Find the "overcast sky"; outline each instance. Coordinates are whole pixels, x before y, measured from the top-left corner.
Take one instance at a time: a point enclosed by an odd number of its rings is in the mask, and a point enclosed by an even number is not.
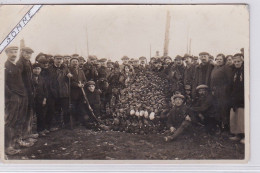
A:
[[[169,9],[171,17],[169,55],[174,58],[178,54],[183,56],[187,51],[187,45],[191,37],[191,54],[198,55],[199,52],[206,51],[215,56],[219,53],[230,54],[235,54],[243,47],[247,50],[248,46],[249,32],[248,14],[247,7],[242,5],[187,5],[163,6],[157,5],[105,6],[101,5],[95,6],[88,6],[78,5],[72,6],[44,5],[13,41],[10,45],[15,45],[19,46],[20,41],[23,37],[26,45],[34,49],[33,59],[40,52],[55,54],[70,54],[77,53],[86,57],[88,53],[87,50],[87,34],[88,32],[89,54],[96,55],[100,58],[110,58],[114,60],[119,60],[122,56],[126,55],[131,58],[136,58],[142,56],[150,57],[150,44],[153,57],[157,49],[163,55],[164,40],[166,21],[166,14]],[[12,6],[0,6],[0,41],[2,41],[23,16],[30,8],[30,6]],[[5,56],[3,52],[0,56]]]

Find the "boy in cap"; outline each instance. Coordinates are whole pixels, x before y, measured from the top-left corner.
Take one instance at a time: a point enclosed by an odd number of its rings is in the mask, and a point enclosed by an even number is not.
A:
[[[15,144],[22,136],[23,123],[20,121],[26,114],[28,99],[26,95],[26,90],[22,78],[21,71],[15,63],[17,56],[18,47],[14,46],[11,46],[6,48],[5,52],[7,56],[7,60],[5,63],[5,108],[4,106],[5,112],[5,117],[4,115],[5,123],[5,150],[5,154],[10,155],[14,155],[20,152],[20,150],[15,148]]]
[[[193,89],[191,88],[194,80],[194,76],[196,68],[197,67],[193,64],[192,63],[192,56],[191,56],[187,54],[184,56],[184,60],[186,65],[184,73],[184,86],[187,87],[189,86],[190,87],[189,90]],[[191,96],[190,93],[189,96]],[[186,89],[185,90],[186,92]]]
[[[213,102],[214,100],[212,95],[209,91],[209,89],[207,85],[199,85],[196,89],[198,96],[194,101],[194,103],[191,108],[191,111],[193,111],[194,115],[198,117],[200,120],[201,121],[205,123],[208,133],[212,135],[216,132],[217,128],[218,121],[216,119],[216,114]]]
[[[65,67],[69,67],[70,66],[69,62],[70,63],[71,56],[69,55],[64,55],[63,58],[63,64]]]
[[[85,61],[84,57],[81,56],[78,58],[79,62],[79,68],[82,69],[83,69],[83,67],[86,61]]]
[[[92,109],[96,117],[100,117],[100,110],[101,104],[100,93],[99,91],[95,89],[96,85],[94,81],[88,81],[86,85],[87,88],[86,93],[87,98]]]
[[[47,94],[47,88],[46,84],[44,80],[40,74],[42,69],[40,64],[38,63],[36,63],[32,65],[33,69],[33,84],[35,92],[34,104],[35,108],[35,112],[37,119],[37,132],[42,136],[46,136],[45,132],[46,126],[46,104],[48,92]]]
[[[190,113],[188,107],[184,104],[184,100],[185,98],[183,95],[179,94],[175,94],[172,99],[172,104],[174,105],[173,107],[168,114],[168,118],[167,125],[170,130],[170,132],[173,134],[164,138],[165,141],[171,141],[178,137],[181,133],[182,134],[185,129],[190,125],[191,121]]]

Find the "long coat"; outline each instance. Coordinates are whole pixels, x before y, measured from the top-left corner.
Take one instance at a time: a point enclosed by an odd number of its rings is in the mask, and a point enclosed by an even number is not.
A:
[[[208,62],[208,63],[204,65],[202,64],[200,64],[200,65],[196,67],[195,71],[195,75],[194,80],[192,86],[192,96],[195,97],[196,93],[196,87],[202,84],[209,86],[210,85],[211,73],[214,67],[214,65],[212,65],[212,64]]]
[[[70,80],[71,91],[70,89],[71,99],[73,100],[77,100],[82,98],[83,96],[81,88],[78,86],[79,82],[80,82],[85,85],[87,81],[83,70],[80,69],[70,68],[70,71],[73,76]]]
[[[33,79],[33,85],[35,89],[35,103],[39,104],[43,104],[42,103],[45,97],[47,100],[48,94],[47,87],[45,82],[42,76],[38,75],[40,76],[35,76],[34,74]]]
[[[67,75],[69,72],[67,68],[65,66],[61,65],[60,67],[55,67],[57,66],[53,65],[49,67],[49,87],[50,91],[49,92],[49,96],[55,98],[67,98],[69,97],[69,93],[68,82],[69,81]]]
[[[31,107],[33,105],[34,95],[34,90],[32,80],[32,66],[30,61],[25,59],[26,58],[20,57],[16,64],[18,68],[20,68],[22,76],[22,79],[27,92],[28,98],[28,102]]]
[[[216,109],[216,112],[221,116],[221,120],[223,124],[228,124],[229,120],[229,115],[230,105],[229,101],[230,97],[230,91],[232,79],[232,69],[228,66],[225,65],[221,66],[215,66],[212,71],[211,75],[211,79],[210,86],[212,93],[214,97],[214,101]]]
[[[231,106],[234,108],[244,108],[244,67],[243,64],[241,68],[233,68],[232,78],[231,89]]]

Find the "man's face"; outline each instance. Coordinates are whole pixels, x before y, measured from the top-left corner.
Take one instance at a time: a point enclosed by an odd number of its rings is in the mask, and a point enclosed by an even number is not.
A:
[[[224,61],[222,56],[218,56],[217,58],[216,56],[215,62],[216,60],[216,65],[220,66],[223,65]]]
[[[130,70],[128,66],[125,66],[125,71],[127,74]]]
[[[94,64],[95,63],[95,59],[88,59],[88,61],[90,64]]]
[[[17,56],[17,50],[8,50],[6,53],[9,61],[15,62],[14,61],[16,60]]]
[[[202,64],[206,64],[209,60],[209,56],[207,55],[201,55],[200,58]]]
[[[176,58],[178,59],[175,59],[175,64],[178,66],[182,65],[182,60],[180,58]]]
[[[193,61],[193,64],[199,64],[199,60],[197,59],[193,59],[192,63]]]
[[[60,66],[63,62],[63,58],[61,57],[55,57],[54,59],[54,63],[56,66]]]
[[[70,57],[66,56],[63,58],[63,62],[66,64],[70,63],[69,62]]]
[[[233,65],[233,61],[232,57],[229,56],[227,59],[227,60],[226,64],[230,66]]]
[[[190,57],[186,57],[185,60],[186,65],[191,64],[191,58]]]
[[[191,90],[187,89],[185,91],[187,95],[191,94]]]
[[[168,65],[172,62],[171,60],[167,58],[165,61],[165,64]]]
[[[85,61],[83,60],[79,60],[79,66],[82,67],[84,65]]]
[[[106,63],[104,62],[99,63],[102,65],[100,66],[106,67]]]
[[[123,60],[123,64],[128,64],[128,60]]]
[[[205,96],[207,92],[207,90],[205,89],[199,89],[198,93],[199,93],[200,96]]]
[[[151,59],[150,63],[151,61],[151,64],[154,64],[155,63],[155,59]]]
[[[90,92],[94,92],[95,88],[95,85],[90,85],[89,84],[88,89]]]
[[[77,68],[79,64],[79,61],[75,59],[71,60],[71,65],[73,68]]]
[[[146,63],[146,61],[145,60],[141,60],[140,64],[143,65],[147,64]],[[135,63],[138,64],[138,62]]]
[[[111,70],[113,69],[113,64],[109,63],[108,62],[107,67],[110,71]]]
[[[27,59],[25,60],[30,60],[31,58],[32,53],[26,51],[22,51],[21,53],[23,58]]]
[[[97,68],[100,68],[101,66],[101,64],[98,60],[96,63]]]
[[[174,101],[176,106],[181,106],[183,103],[183,99],[181,98],[175,98]]]
[[[235,56],[233,61],[236,68],[240,68],[242,66],[243,62],[242,58],[240,56],[236,56],[236,58]]]
[[[49,63],[47,62],[43,64],[42,63],[42,67],[46,69],[49,67]]]
[[[157,62],[156,65],[156,66],[159,70],[162,66],[162,63],[161,62]]]
[[[41,68],[40,67],[37,67],[33,68],[33,74],[38,75],[40,74],[41,70]]]

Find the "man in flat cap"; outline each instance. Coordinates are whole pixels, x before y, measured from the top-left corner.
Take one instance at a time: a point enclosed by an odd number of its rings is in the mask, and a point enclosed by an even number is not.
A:
[[[5,154],[10,155],[14,155],[20,152],[20,150],[15,148],[15,144],[22,136],[23,123],[21,121],[22,117],[26,115],[27,111],[28,100],[25,87],[22,78],[21,71],[15,63],[17,57],[17,53],[18,47],[12,46],[6,48],[5,52],[7,56],[7,60],[5,63]]]
[[[79,64],[79,68],[82,69],[83,69],[83,67],[86,61],[84,58],[85,57],[80,56],[79,58],[78,56]]]
[[[198,95],[199,96],[195,98],[193,105],[192,104],[191,110],[196,117],[198,117],[199,120],[204,123],[209,134],[213,135],[216,131],[218,128],[217,126],[218,122],[217,120],[219,115],[216,115],[216,113],[215,108],[213,103],[214,99],[212,95],[209,91],[209,87],[206,85],[203,84],[196,87],[196,91]]]
[[[192,60],[192,64],[196,66],[196,67],[200,64],[199,61],[198,57],[197,56],[193,56]]]
[[[70,96],[73,113],[73,117],[77,125],[78,124],[84,123],[84,117],[86,113],[84,107],[83,103],[84,99],[83,95],[82,90],[87,82],[85,75],[83,70],[79,68],[79,59],[75,57],[74,59],[73,56],[70,60],[70,67],[69,69],[72,75],[72,76],[70,79]]]
[[[201,63],[196,69],[195,71],[194,82],[192,87],[193,89],[192,94],[194,98],[196,91],[196,87],[202,84],[209,86],[210,85],[210,81],[211,73],[214,67],[209,61],[209,53],[205,52],[201,52],[199,55],[199,56]]]
[[[22,74],[22,78],[25,86],[28,99],[28,101],[27,114],[22,117],[24,118],[20,121],[23,121],[24,125],[24,129],[23,131],[24,135],[24,139],[28,140],[32,144],[38,140],[34,139],[38,137],[38,135],[37,134],[33,134],[32,129],[33,116],[34,112],[33,108],[34,104],[34,90],[32,80],[32,65],[30,60],[33,52],[34,52],[31,48],[27,47],[25,47],[21,49],[21,55],[18,61],[17,60],[17,65],[20,69]]]
[[[172,58],[168,56],[165,56],[164,59],[164,64],[163,62],[164,67],[164,71],[165,77],[169,80],[170,80],[170,76],[169,75],[170,71],[174,64],[172,61]]]
[[[172,89],[171,90],[172,94],[176,94],[174,93],[179,92],[184,93],[184,74],[185,68],[183,62],[183,57],[182,57],[179,55],[177,55],[174,60],[174,64],[176,65],[172,66],[172,67],[170,71],[170,81],[172,85]]]
[[[171,141],[175,139],[181,134],[182,134],[185,129],[191,124],[191,115],[188,107],[184,104],[184,100],[185,98],[183,95],[179,94],[175,94],[171,99],[174,106],[173,107],[168,114],[168,118],[167,125],[169,129],[170,129],[171,135],[164,138],[164,139],[166,142]]]
[[[94,65],[96,60],[97,60],[96,56],[92,55],[91,54],[88,58],[87,62],[83,65],[83,69],[85,76],[88,82],[90,80],[96,81],[98,78],[98,72],[96,66]]]
[[[139,58],[139,68],[142,72],[146,71],[148,67],[147,66],[147,58],[143,56],[142,56],[140,57]]]
[[[186,86],[190,86],[190,90],[193,85],[194,77],[194,76],[196,68],[197,67],[193,64],[192,63],[192,58],[194,58],[190,55],[186,54],[184,57],[184,60],[186,65],[184,73],[184,85]]]
[[[53,65],[49,67],[49,85],[48,106],[49,112],[50,112],[46,118],[47,124],[47,130],[54,131],[62,127],[62,124],[60,114],[58,115],[55,114],[56,110],[62,110],[62,114],[65,127],[65,128],[69,128],[70,117],[69,114],[69,80],[72,76],[72,75],[69,71],[63,64],[63,56],[61,55],[55,55],[54,58],[54,63]],[[52,126],[52,121],[56,116],[56,122]]]
[[[63,65],[68,68],[69,68],[70,64],[69,65],[71,57],[70,55],[64,55],[63,58]],[[77,58],[77,57],[76,56],[76,58]]]
[[[40,59],[46,59],[46,55],[45,54],[41,52],[41,53],[38,54],[35,59],[36,62],[39,62]]]

